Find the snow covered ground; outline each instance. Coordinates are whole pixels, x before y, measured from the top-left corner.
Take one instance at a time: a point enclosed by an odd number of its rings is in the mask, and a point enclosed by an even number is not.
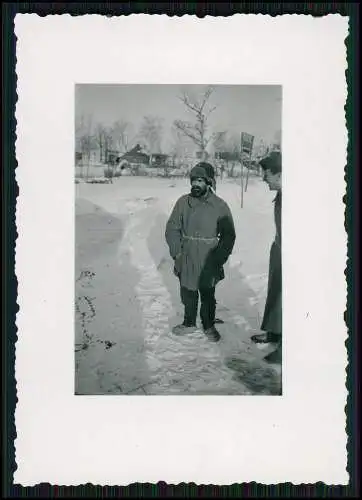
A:
[[[176,199],[190,189],[189,179],[163,179],[125,176],[114,180],[114,184],[76,184],[76,373],[75,382],[77,394],[279,394],[281,389],[281,372],[268,366],[262,359],[266,352],[250,343],[251,333],[259,329],[266,296],[269,250],[274,235],[272,194],[260,178],[251,178],[242,209],[240,205],[240,186],[236,180],[218,181],[217,192],[229,205],[233,213],[237,236],[233,253],[225,267],[225,280],[217,286],[218,315],[226,322],[218,327],[223,339],[217,344],[209,343],[200,331],[191,336],[179,338],[172,335],[171,327],[183,320],[177,280],[172,273],[172,264],[164,238],[165,224]]]

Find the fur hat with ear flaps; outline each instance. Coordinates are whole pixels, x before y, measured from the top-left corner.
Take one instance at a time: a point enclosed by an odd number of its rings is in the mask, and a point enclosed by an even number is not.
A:
[[[282,160],[281,153],[278,151],[274,151],[269,154],[269,155],[262,159],[259,163],[263,170],[270,170],[272,174],[282,173]]]
[[[204,178],[207,184],[211,186],[215,189],[215,171],[212,165],[208,163],[204,162],[200,162],[195,166],[191,169],[190,176],[190,180],[197,178]]]

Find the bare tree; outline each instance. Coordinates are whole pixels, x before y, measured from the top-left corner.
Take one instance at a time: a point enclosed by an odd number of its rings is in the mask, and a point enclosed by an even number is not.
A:
[[[114,147],[113,132],[111,127],[104,127],[104,144],[105,158],[105,162],[108,163],[109,151],[113,149]]]
[[[81,117],[76,120],[75,132],[76,136],[77,147],[79,148],[81,153],[85,156],[90,156],[92,146],[94,145],[94,140],[92,122],[92,116],[86,116],[82,115]]]
[[[221,131],[223,132],[218,132],[214,134],[213,143],[214,151],[217,152],[223,152],[227,151],[227,131]]]
[[[113,133],[112,128],[104,125],[102,123],[98,123],[96,127],[95,135],[97,144],[100,150],[100,162],[107,162],[109,150],[111,150],[113,146]]]
[[[152,162],[152,153],[161,153],[161,148],[163,129],[163,120],[157,117],[153,116],[145,116],[141,125],[139,133],[139,137],[143,139],[146,143],[150,153],[150,162]]]
[[[230,134],[226,141],[227,147],[226,151],[230,152],[231,158],[231,169],[228,173],[230,177],[234,177],[234,172],[235,166],[238,161],[235,159],[240,157],[241,153],[241,147],[240,138],[238,134]]]
[[[75,130],[77,149],[80,149],[82,160],[82,171],[84,166],[84,159],[87,166],[87,178],[88,176],[89,168],[91,152],[95,144],[95,138],[93,132],[93,123],[92,116],[87,116],[81,115],[77,120],[76,118]],[[83,170],[82,173],[83,176]]]
[[[233,177],[234,173],[235,166],[240,160],[240,154],[241,148],[239,135],[231,133],[224,131],[215,133],[215,137],[213,142],[213,146],[215,153],[220,153],[219,161],[220,160],[226,164],[226,170],[229,176]],[[229,165],[232,167],[229,170]]]
[[[98,123],[96,127],[95,135],[97,144],[99,148],[100,152],[100,161],[102,162],[104,158],[105,144],[105,129],[103,125],[99,123]]]
[[[204,161],[206,158],[206,149],[211,140],[213,140],[215,136],[208,133],[208,120],[211,114],[216,108],[216,106],[210,107],[209,99],[213,91],[213,87],[208,87],[199,99],[193,98],[184,91],[183,94],[180,98],[187,109],[194,117],[193,123],[191,122],[180,120],[175,120],[174,123],[175,127],[179,129],[183,134],[191,139],[198,147],[201,152],[202,158]]]
[[[234,134],[230,134],[227,139],[227,146],[229,151],[233,153],[240,153],[241,151],[241,142],[240,135],[236,133],[232,133]]]
[[[124,153],[128,151],[128,147],[130,143],[130,123],[126,121],[122,120],[117,120],[112,127],[112,134],[113,142],[115,146],[119,152]]]
[[[181,132],[177,127],[173,126],[171,129],[171,146],[170,150],[172,155],[174,159],[180,160],[185,157],[190,150],[193,149],[194,145],[193,141],[188,137]]]

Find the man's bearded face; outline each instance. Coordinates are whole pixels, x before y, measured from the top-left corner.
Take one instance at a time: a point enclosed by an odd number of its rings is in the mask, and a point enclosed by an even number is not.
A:
[[[191,195],[195,197],[200,197],[204,195],[207,191],[208,190],[208,186],[205,179],[203,178],[193,178],[191,181]]]

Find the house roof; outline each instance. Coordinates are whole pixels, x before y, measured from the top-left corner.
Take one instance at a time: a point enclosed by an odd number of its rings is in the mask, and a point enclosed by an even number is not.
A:
[[[138,144],[136,146],[129,151],[124,154],[120,156],[120,161],[124,161],[125,160],[131,162],[141,162],[148,163],[150,159],[151,154],[149,152],[145,152],[145,149],[143,148]],[[152,157],[162,159],[168,157],[168,155],[160,153],[152,153]]]
[[[143,152],[141,147],[138,143],[136,146],[129,151],[122,155],[121,154],[120,160],[123,161],[125,160],[131,162],[148,162],[149,160],[149,156]]]

